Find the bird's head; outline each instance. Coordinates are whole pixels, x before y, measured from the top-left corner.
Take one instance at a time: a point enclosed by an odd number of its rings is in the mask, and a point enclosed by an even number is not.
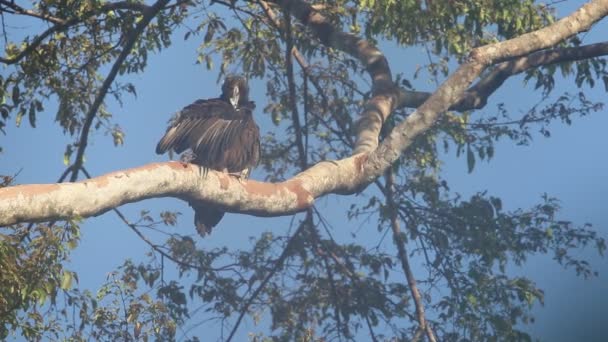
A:
[[[229,101],[236,109],[239,105],[248,101],[248,95],[249,89],[247,84],[247,80],[245,77],[238,75],[228,75],[225,79],[222,88],[222,98]]]

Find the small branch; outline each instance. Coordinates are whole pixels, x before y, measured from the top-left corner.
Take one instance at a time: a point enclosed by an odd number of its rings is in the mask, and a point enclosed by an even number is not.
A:
[[[39,13],[31,10],[26,9],[14,3],[14,0],[10,1],[0,0],[0,11],[4,10],[2,6],[9,8],[14,11],[14,13],[22,15],[29,16],[37,18],[60,25],[65,25],[65,20],[61,18],[55,17],[51,15],[43,13]]]
[[[103,13],[119,9],[126,9],[136,11],[144,12],[151,7],[143,4],[126,1],[122,1],[120,2],[105,4],[94,10],[88,12],[79,17],[68,19],[66,19],[63,23],[54,25],[39,35],[29,44],[15,56],[10,58],[0,57],[0,62],[6,64],[13,64],[18,62],[33,51],[47,38],[53,33],[62,31],[68,28],[78,24],[93,16]]]
[[[340,302],[335,283],[333,272],[329,262],[327,253],[324,252],[322,246],[323,244],[319,233],[313,225],[313,213],[312,208],[307,211],[306,220],[310,230],[311,236],[313,237],[312,242],[315,248],[315,254],[320,255],[323,260],[323,264],[325,268],[330,286],[330,296],[334,306],[334,316],[337,326],[338,337],[340,338],[342,334],[342,323],[340,317]]]
[[[390,68],[386,59],[380,50],[367,41],[353,34],[340,31],[331,25],[329,20],[308,3],[301,0],[275,0],[274,2],[281,6],[284,10],[299,19],[302,23],[310,28],[322,44],[342,51],[358,59],[368,72],[372,81],[372,98],[365,103],[364,108],[357,125],[357,142],[354,154],[373,151],[378,143],[378,137],[382,124],[394,109],[398,94],[397,87],[393,84]]]
[[[83,163],[84,152],[87,146],[90,128],[99,108],[103,102],[108,91],[118,73],[120,68],[131,51],[137,40],[149,23],[156,15],[170,0],[159,0],[146,10],[142,19],[137,24],[134,30],[129,33],[125,44],[120,54],[117,58],[94,100],[86,116],[82,129],[74,164],[74,169],[70,178],[71,183],[78,179],[78,173]]]
[[[398,209],[395,204],[393,186],[394,188],[394,176],[392,169],[388,169],[386,177],[386,192],[387,205],[390,211],[390,218],[394,241],[398,251],[398,255],[403,271],[406,276],[407,281],[412,297],[414,300],[416,311],[416,315],[420,329],[420,330],[425,331],[430,342],[437,342],[431,327],[427,323],[425,315],[425,311],[422,297],[418,289],[416,280],[411,269],[408,258],[404,240],[400,228],[398,214]]]
[[[240,314],[227,339],[226,338],[226,342],[230,342],[234,336],[244,316],[253,302],[261,292],[269,281],[282,267],[284,262],[288,256],[291,249],[295,240],[299,236],[306,226],[307,225],[303,222],[289,240],[280,256],[276,261],[273,267],[247,301],[241,310]]]
[[[196,265],[185,262],[177,259],[172,256],[160,248],[160,246],[154,243],[150,240],[138,229],[136,225],[130,222],[123,213],[116,208],[112,209],[120,219],[132,230],[147,244],[155,251],[177,264],[184,267],[195,269],[201,269],[200,265]],[[88,179],[92,178],[88,172],[83,166],[82,171]]]
[[[320,95],[326,107],[329,102],[325,91],[321,86],[317,77],[312,74],[310,65],[309,64],[297,48],[292,43],[292,48],[291,50],[292,54],[307,78],[311,81],[317,92]],[[276,29],[281,31],[283,28],[276,14],[267,2],[263,0],[258,1],[258,2],[264,11],[266,15]],[[344,123],[334,112],[330,112],[332,117],[346,138],[348,144],[353,146],[353,140],[351,136],[351,133]]]
[[[368,317],[366,316],[365,318],[368,329],[373,342],[378,342],[378,340],[375,335],[373,328],[370,321]]]
[[[286,48],[285,57],[285,64],[288,84],[289,102],[291,108],[293,126],[295,133],[296,144],[298,151],[301,170],[305,170],[308,165],[305,145],[303,139],[304,132],[300,122],[296,93],[296,86],[294,76],[292,57],[293,45],[293,40],[291,26],[291,19],[289,15],[286,16],[285,35]]]

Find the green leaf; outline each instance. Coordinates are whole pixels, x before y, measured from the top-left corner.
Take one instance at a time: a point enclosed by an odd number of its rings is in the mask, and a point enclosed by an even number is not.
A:
[[[20,100],[20,90],[18,86],[16,84],[13,88],[12,95],[12,99],[13,103],[15,106],[19,104]]]
[[[467,297],[467,301],[472,305],[470,306],[476,307],[478,302],[476,297],[474,295],[470,294]]]
[[[73,152],[72,147],[71,145],[67,145],[64,153],[63,160],[64,165],[67,166],[70,164],[70,159],[71,155]]]
[[[72,272],[66,271],[64,271],[62,276],[60,288],[64,290],[68,290],[71,288],[72,284],[73,277]]]
[[[470,173],[473,171],[475,164],[475,157],[470,145],[467,145],[467,159],[468,173]]]
[[[9,115],[10,112],[8,106],[4,104],[0,105],[0,115],[1,115],[3,119],[7,119]]]
[[[213,63],[212,59],[210,55],[205,55],[205,61],[207,70],[211,70],[213,67]]]
[[[22,107],[21,107],[15,119],[15,123],[17,127],[20,127],[21,122],[23,117],[25,114],[25,109]]]
[[[30,106],[28,116],[30,124],[34,129],[36,126],[36,108],[34,103],[31,103]]]
[[[76,239],[72,239],[67,242],[68,247],[72,250],[75,249],[78,245],[78,240]]]
[[[488,155],[488,160],[493,158],[494,154],[494,148],[491,144],[490,146],[487,146],[486,151],[487,157]]]

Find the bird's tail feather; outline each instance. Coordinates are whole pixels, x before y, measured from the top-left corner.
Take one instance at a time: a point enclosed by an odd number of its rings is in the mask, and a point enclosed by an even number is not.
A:
[[[224,215],[224,212],[218,210],[210,207],[198,204],[190,204],[193,208],[195,212],[194,221],[196,228],[197,232],[203,237],[211,233],[213,227],[217,225]]]

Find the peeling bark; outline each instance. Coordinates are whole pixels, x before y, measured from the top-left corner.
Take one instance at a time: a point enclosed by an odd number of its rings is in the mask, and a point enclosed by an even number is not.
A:
[[[341,160],[320,162],[289,180],[278,183],[266,183],[250,180],[242,182],[226,174],[213,171],[206,172],[196,165],[174,162],[149,164],[141,167],[120,171],[77,183],[14,186],[0,189],[0,226],[24,222],[55,220],[99,215],[120,205],[155,197],[173,197],[191,201],[205,201],[226,211],[262,216],[288,215],[309,208],[315,199],[329,193],[350,194],[360,190],[381,175],[410,146],[414,139],[432,126],[439,115],[464,98],[468,88],[490,64],[519,57],[541,49],[546,49],[575,34],[588,29],[593,23],[608,14],[608,0],[591,1],[569,16],[545,28],[511,40],[474,49],[468,62],[459,67],[413,114],[392,130],[389,136],[378,147],[377,140],[381,124],[396,106],[397,91],[392,83],[388,64],[379,50],[353,35],[336,31],[307,2],[296,1],[276,1],[290,10],[292,14],[313,29],[321,41],[332,44],[359,58],[369,71],[373,81],[374,95],[366,105],[358,133],[358,143],[353,156]]]

